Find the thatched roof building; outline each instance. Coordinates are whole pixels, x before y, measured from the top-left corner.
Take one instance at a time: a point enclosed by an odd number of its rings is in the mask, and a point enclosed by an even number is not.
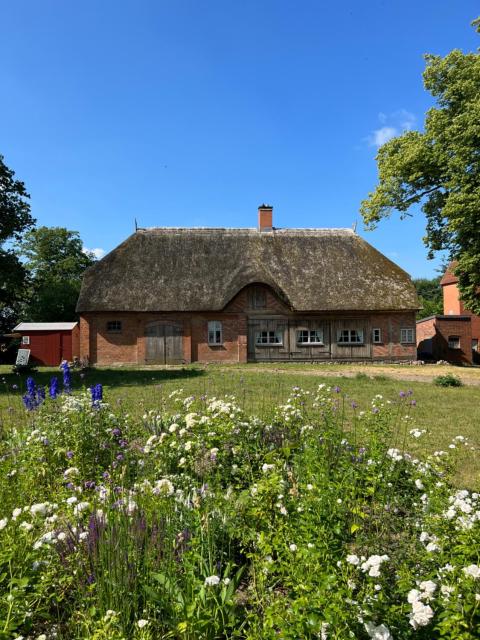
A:
[[[86,272],[77,307],[78,313],[126,311],[136,312],[203,311],[221,311],[243,287],[255,282],[269,285],[292,311],[379,311],[416,310],[419,306],[414,286],[408,274],[388,259],[350,229],[272,229],[267,231],[247,228],[232,229],[218,228],[154,228],[138,230]]]

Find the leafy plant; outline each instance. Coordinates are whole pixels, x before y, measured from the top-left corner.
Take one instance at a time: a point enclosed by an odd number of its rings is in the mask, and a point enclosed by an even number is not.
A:
[[[433,381],[435,385],[442,387],[459,387],[463,386],[463,382],[456,376],[452,374],[446,374],[435,377]]]

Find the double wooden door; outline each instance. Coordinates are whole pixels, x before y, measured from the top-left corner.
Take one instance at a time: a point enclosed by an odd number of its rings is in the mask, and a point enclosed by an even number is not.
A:
[[[183,330],[181,325],[173,324],[168,324],[161,322],[152,322],[147,325],[145,331],[145,361],[149,364],[179,364],[183,362]]]

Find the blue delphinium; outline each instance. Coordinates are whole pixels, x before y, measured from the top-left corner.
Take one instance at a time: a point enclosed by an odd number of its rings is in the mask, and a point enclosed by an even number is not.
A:
[[[90,389],[92,400],[92,407],[99,407],[102,401],[103,397],[103,390],[102,385],[99,383],[91,386]]]
[[[33,378],[29,377],[26,382],[27,390],[25,394],[22,398],[24,404],[27,410],[31,411],[36,409],[44,402],[45,398],[45,389],[42,387],[37,387]]]
[[[69,365],[67,361],[63,361],[60,366],[62,370],[63,374],[63,382],[64,392],[66,393],[70,393],[71,389],[71,374]]]
[[[49,394],[52,399],[56,399],[56,398],[59,394],[59,388],[58,381],[57,377],[52,377],[50,382],[49,393]]]

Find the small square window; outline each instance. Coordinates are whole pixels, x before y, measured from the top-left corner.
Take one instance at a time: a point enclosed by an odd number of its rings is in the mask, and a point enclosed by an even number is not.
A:
[[[223,343],[222,328],[222,323],[219,321],[208,321],[208,345],[220,345]]]
[[[22,339],[21,344],[24,345],[30,345],[30,336],[22,336]]]
[[[461,348],[460,343],[460,336],[454,336],[456,335],[452,336],[448,336],[448,347],[451,349],[457,349],[457,350]]]
[[[404,344],[410,344],[414,343],[414,329],[412,328],[401,328],[400,342]]]
[[[118,320],[115,320],[111,321],[107,321],[107,332],[110,333],[121,333],[122,329],[122,322]]]
[[[374,344],[377,344],[382,343],[381,329],[379,328],[373,328],[372,331],[372,340]]]

